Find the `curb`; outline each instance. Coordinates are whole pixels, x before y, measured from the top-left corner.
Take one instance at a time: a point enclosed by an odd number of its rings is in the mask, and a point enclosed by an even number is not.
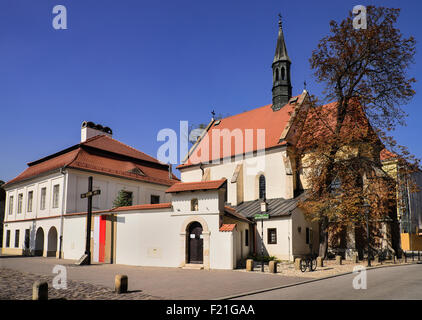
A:
[[[256,290],[242,293],[213,299],[211,300],[228,300],[232,299],[251,295],[261,293],[272,291],[285,288],[297,286],[305,284],[319,281],[346,275],[353,274],[353,270],[348,272],[346,272],[321,278],[316,278],[309,280],[280,286]],[[367,270],[371,270],[392,267],[407,266],[411,265],[422,264],[422,262],[414,262],[412,263],[395,264],[387,265],[383,265],[370,267],[366,267]]]

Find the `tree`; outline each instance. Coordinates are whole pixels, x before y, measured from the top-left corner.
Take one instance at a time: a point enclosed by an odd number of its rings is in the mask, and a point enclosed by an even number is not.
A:
[[[407,76],[407,69],[413,61],[415,50],[415,41],[413,37],[405,38],[395,26],[401,9],[367,6],[367,29],[354,29],[352,12],[340,23],[330,21],[330,34],[322,39],[312,54],[310,61],[316,80],[324,84],[325,89],[321,98],[310,96],[310,106],[302,120],[302,128],[300,140],[297,146],[297,152],[301,161],[299,165],[306,176],[309,191],[307,197],[299,205],[309,218],[320,222],[320,256],[325,257],[327,253],[329,234],[337,235],[350,225],[363,229],[366,218],[365,206],[369,205],[370,220],[376,222],[386,218],[386,212],[390,212],[396,200],[395,183],[381,168],[380,153],[386,147],[408,164],[409,171],[417,168],[418,162],[403,146],[399,146],[388,133],[398,126],[405,124],[405,113],[400,106],[409,102],[415,93],[412,85],[416,80]]]
[[[131,206],[133,201],[132,200],[132,192],[129,192],[125,190],[120,190],[116,198],[113,202],[113,207],[118,207]]]

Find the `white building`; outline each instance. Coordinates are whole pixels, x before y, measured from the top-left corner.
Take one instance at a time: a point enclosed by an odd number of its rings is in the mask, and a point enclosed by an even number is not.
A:
[[[298,113],[307,107],[308,95],[306,91],[295,97],[291,98],[290,63],[280,25],[276,51],[273,63],[273,104],[219,120],[212,120],[179,168],[182,182],[168,173],[168,166],[161,164],[155,159],[112,139],[110,129],[97,127],[90,122],[83,125],[81,143],[55,154],[28,164],[28,169],[5,185],[7,196],[3,253],[19,254],[26,250],[47,256],[53,255],[76,260],[85,252],[86,214],[86,199],[81,199],[79,195],[87,191],[88,176],[93,176],[94,189],[101,189],[101,195],[93,199],[94,214],[91,237],[93,261],[146,266],[184,267],[189,266],[218,269],[231,269],[243,264],[248,255],[264,253],[286,261],[310,253],[312,243],[318,244],[318,225],[306,220],[297,206],[305,185],[302,173],[297,170],[294,148],[297,128],[296,119]],[[112,209],[112,203],[121,189],[129,193],[134,205]],[[253,217],[262,213],[270,215],[268,219],[257,223]]]

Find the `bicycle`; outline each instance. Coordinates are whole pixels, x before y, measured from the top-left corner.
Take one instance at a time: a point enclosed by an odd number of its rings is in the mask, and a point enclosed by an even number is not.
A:
[[[305,269],[309,269],[310,272],[316,270],[317,264],[316,258],[312,255],[309,255],[304,258],[301,258],[300,263],[300,269],[303,273],[304,272],[307,270]]]

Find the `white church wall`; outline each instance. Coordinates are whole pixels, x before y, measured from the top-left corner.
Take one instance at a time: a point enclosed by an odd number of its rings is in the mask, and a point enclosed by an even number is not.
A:
[[[237,203],[237,196],[236,183],[231,183],[231,179],[238,164],[243,162],[243,201],[249,201],[258,199],[258,181],[257,177],[261,174],[264,174],[266,178],[266,195],[267,199],[280,198],[282,197],[288,199],[293,197],[292,185],[286,184],[286,174],[285,165],[282,157],[287,155],[284,148],[275,148],[277,149],[267,150],[265,155],[259,155],[249,159],[235,161],[235,157],[229,162],[222,161],[218,164],[209,164],[204,166],[204,169],[210,168],[210,180],[217,180],[223,178],[228,179],[228,203]],[[202,171],[198,166],[179,170],[181,171],[181,178],[183,182],[190,182],[201,181],[202,177]]]
[[[70,216],[66,217],[64,221],[63,242],[63,257],[66,259],[79,259],[83,255],[85,251],[86,239],[86,218],[85,214],[80,216]]]
[[[292,260],[292,248],[291,225],[291,219],[288,215],[287,217],[273,217],[269,219],[264,221],[263,225],[264,229],[263,238],[264,236],[264,254],[268,254],[270,256],[274,256],[281,260]],[[268,244],[268,230],[273,228],[277,229],[277,244]],[[256,237],[257,241],[257,254],[261,255],[261,223],[259,220],[257,223],[257,233]]]

